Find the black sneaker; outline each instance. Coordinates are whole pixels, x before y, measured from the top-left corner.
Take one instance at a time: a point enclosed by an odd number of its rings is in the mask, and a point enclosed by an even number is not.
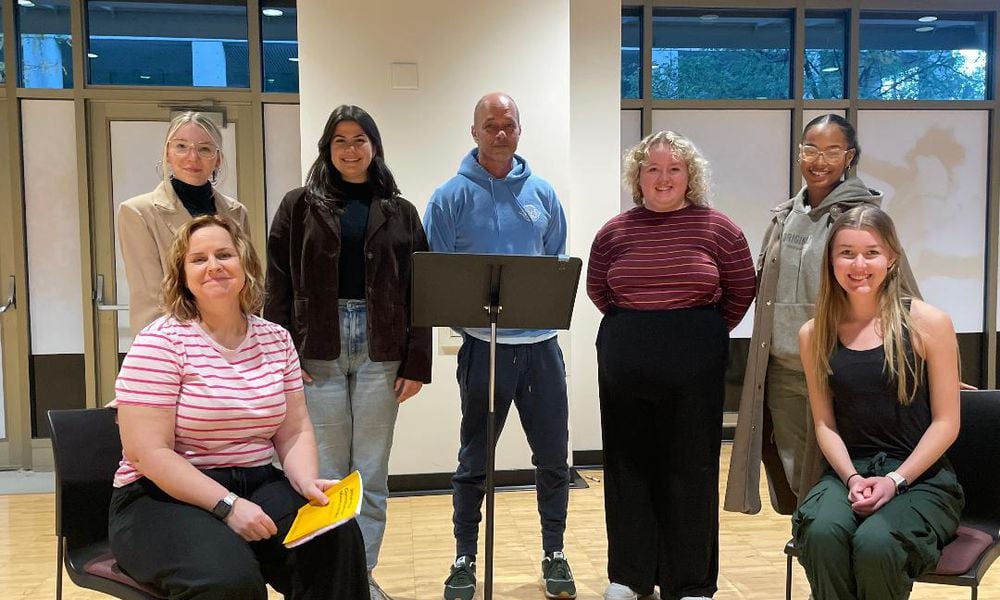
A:
[[[452,565],[450,574],[444,583],[444,600],[472,600],[475,594],[476,588],[475,563],[473,556],[464,555],[457,558],[454,564]]]
[[[576,589],[572,572],[563,552],[559,551],[546,555],[541,563],[543,584],[546,597],[556,599],[569,599],[576,598]]]

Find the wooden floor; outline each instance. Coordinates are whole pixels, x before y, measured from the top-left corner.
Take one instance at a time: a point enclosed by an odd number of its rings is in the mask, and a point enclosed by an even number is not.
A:
[[[376,578],[395,600],[439,599],[455,547],[451,533],[451,496],[390,498],[388,527]],[[764,512],[755,516],[721,513],[720,570],[718,600],[754,599],[777,600],[784,598],[785,559],[781,549],[789,536],[788,518],[774,514],[766,505]],[[53,495],[0,495],[0,598],[54,598],[55,539],[53,533]],[[497,498],[496,548],[494,597],[498,600],[544,599],[539,586],[540,535],[533,491],[501,493]],[[602,471],[584,471],[590,489],[572,491],[565,549],[575,575],[581,600],[599,600],[606,585],[606,543],[603,514]],[[968,589],[915,584],[912,600],[945,600],[969,598]],[[987,577],[979,591],[981,600],[1000,599],[1000,565]],[[66,600],[98,599],[105,596],[79,589],[64,577]],[[795,565],[794,599],[806,600],[809,590],[799,565]],[[729,446],[723,447],[723,475],[728,462]]]

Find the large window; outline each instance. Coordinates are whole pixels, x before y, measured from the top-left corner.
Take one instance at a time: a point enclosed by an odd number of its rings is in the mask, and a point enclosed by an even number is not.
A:
[[[642,26],[641,9],[623,9],[621,39],[621,92],[622,98],[631,99],[641,98],[642,84]]]
[[[807,99],[840,99],[845,97],[845,78],[847,65],[845,52],[846,36],[845,14],[841,13],[810,12],[806,13],[805,28],[805,54],[803,80],[803,97]]]
[[[297,15],[294,0],[267,0],[261,3],[261,22],[263,70],[264,80],[263,88],[265,92],[299,92],[297,28]]]
[[[249,88],[249,79],[246,3],[233,1],[195,2],[185,3],[154,1],[103,0],[87,2],[88,38],[88,83],[102,85],[223,87]]]
[[[652,97],[659,99],[784,99],[790,96],[790,70],[792,22],[788,12],[682,10],[656,9],[653,16],[652,83]]]
[[[73,88],[73,72],[70,35],[70,0],[47,0],[43,3],[25,0],[17,3],[17,15],[19,63],[19,78],[20,86],[26,88]]]
[[[983,14],[887,13],[861,12],[860,26],[859,95],[863,99],[896,100],[981,100],[987,98],[987,60],[990,32],[989,19]]]

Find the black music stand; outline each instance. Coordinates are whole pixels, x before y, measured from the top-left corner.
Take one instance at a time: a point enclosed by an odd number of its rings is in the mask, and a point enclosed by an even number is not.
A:
[[[569,257],[418,252],[413,254],[411,298],[411,321],[414,326],[442,326],[460,328],[491,328],[489,386],[487,423],[486,518],[484,600],[492,600],[492,573],[494,514],[494,476],[496,433],[494,398],[495,392],[496,342],[497,328],[540,329],[569,329],[582,265],[580,258]]]

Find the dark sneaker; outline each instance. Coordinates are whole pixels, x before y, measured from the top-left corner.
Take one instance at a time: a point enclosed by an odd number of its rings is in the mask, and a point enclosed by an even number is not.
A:
[[[475,594],[476,588],[475,563],[473,556],[464,555],[457,558],[454,564],[452,565],[450,574],[444,583],[444,600],[472,600]]]
[[[555,599],[560,598],[571,599],[576,597],[576,589],[572,572],[563,552],[557,551],[544,557],[541,564],[543,585],[546,597]]]

